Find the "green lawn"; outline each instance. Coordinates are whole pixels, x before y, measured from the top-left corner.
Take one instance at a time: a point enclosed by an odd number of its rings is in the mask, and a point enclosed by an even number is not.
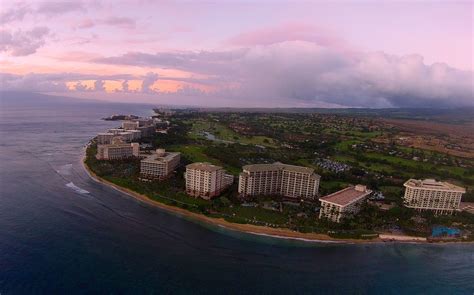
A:
[[[256,220],[260,222],[263,222],[282,225],[287,222],[287,216],[279,212],[265,209],[257,207],[246,207],[238,206],[233,208],[223,208],[223,212],[230,215],[235,214],[235,216],[240,218],[252,220]]]
[[[217,139],[239,143],[246,144],[260,145],[268,147],[275,147],[277,146],[274,140],[271,138],[263,136],[251,136],[249,137],[240,135],[221,123],[204,120],[194,120],[193,123],[192,129],[189,137],[196,139],[201,138],[199,139],[206,138],[201,134],[204,132],[209,132],[213,134]]]

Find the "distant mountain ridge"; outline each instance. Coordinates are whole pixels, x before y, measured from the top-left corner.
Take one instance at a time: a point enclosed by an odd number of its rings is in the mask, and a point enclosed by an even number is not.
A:
[[[71,104],[94,103],[107,103],[99,100],[92,100],[61,96],[48,95],[40,93],[29,92],[9,91],[0,91],[0,105],[5,106],[43,106],[51,104]]]

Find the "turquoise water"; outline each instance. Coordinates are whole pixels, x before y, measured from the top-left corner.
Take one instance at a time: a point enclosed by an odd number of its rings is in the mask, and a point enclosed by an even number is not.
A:
[[[97,133],[118,123],[102,121],[98,118],[117,113],[148,114],[151,108],[147,106],[110,104],[106,105],[86,104],[76,105],[58,105],[43,107],[1,107],[0,119],[0,294],[151,294],[155,293],[200,294],[425,294],[474,294],[474,246],[466,244],[443,245],[395,244],[355,245],[305,242],[274,239],[228,231],[221,228],[197,224],[138,202],[114,190],[92,181],[81,167],[80,160],[84,144]]]
[[[435,226],[437,227],[433,227],[431,236],[434,237],[451,236],[460,235],[461,233],[461,231],[460,230],[456,228],[452,228],[443,226]]]

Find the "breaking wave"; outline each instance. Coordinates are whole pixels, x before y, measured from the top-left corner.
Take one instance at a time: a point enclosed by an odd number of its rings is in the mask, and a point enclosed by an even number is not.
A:
[[[76,186],[73,182],[70,182],[66,184],[66,187],[70,188],[76,192],[80,194],[89,194],[89,191],[82,189],[81,188]]]

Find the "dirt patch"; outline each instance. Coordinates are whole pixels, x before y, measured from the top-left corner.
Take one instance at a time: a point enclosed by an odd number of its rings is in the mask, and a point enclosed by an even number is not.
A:
[[[461,157],[474,158],[474,131],[474,122],[462,124],[450,124],[417,120],[381,119],[378,120],[388,128],[392,128],[400,132],[393,140],[399,145],[435,151]],[[390,139],[379,138],[380,141],[385,141]]]

